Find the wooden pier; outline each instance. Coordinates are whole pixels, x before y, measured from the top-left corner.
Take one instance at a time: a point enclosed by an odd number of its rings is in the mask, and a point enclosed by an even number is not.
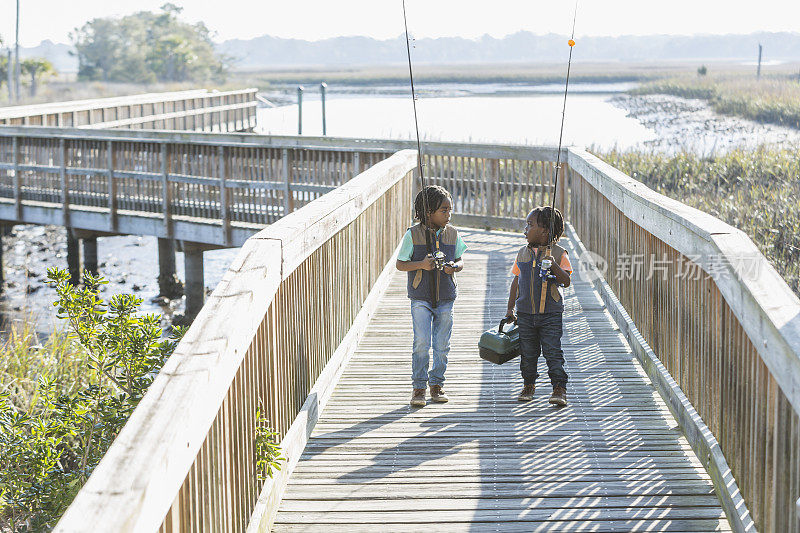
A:
[[[556,148],[436,142],[425,144],[426,178],[453,193],[456,223],[470,245],[456,309],[456,326],[446,384],[451,403],[410,409],[410,324],[402,276],[393,269],[398,242],[411,221],[411,201],[419,184],[412,142],[387,140],[264,136],[226,131],[251,127],[249,95],[239,101],[212,100],[192,109],[189,102],[208,97],[182,95],[188,107],[154,104],[138,117],[103,104],[90,110],[31,110],[24,126],[0,126],[0,219],[8,223],[59,224],[88,237],[129,233],[158,236],[160,245],[179,242],[202,282],[202,249],[241,246],[241,251],[183,339],[55,531],[176,531],[415,530],[726,530],[800,533],[800,302],[746,235],[712,217],[662,196],[577,147],[562,150],[558,199],[569,226],[567,243],[576,269],[574,284],[567,290],[564,345],[571,379],[567,409],[547,405],[547,377],[542,375],[534,402],[516,403],[520,382],[516,362],[496,367],[477,358],[476,339],[505,311],[509,263],[522,238],[501,230],[518,231],[528,208],[545,203],[555,175]],[[256,411],[263,412],[279,436],[286,464],[264,484],[256,480]],[[625,271],[634,256],[659,269],[637,275]],[[172,128],[189,131],[144,131],[140,128]]]
[[[518,358],[500,367],[479,359],[475,349],[481,332],[496,325],[505,312],[512,262],[523,239],[520,234],[466,230],[461,233],[468,246],[464,271],[458,275],[459,295],[454,308],[455,322],[445,384],[450,403],[409,407],[412,333],[405,273],[396,273],[321,416],[290,479],[272,531],[405,531],[666,531],[731,531],[711,480],[592,286],[577,273],[565,294],[563,347],[570,379],[568,408],[558,409],[547,402],[551,389],[543,359],[534,401],[522,404],[515,399],[522,386]],[[565,240],[570,255],[577,256],[575,245]]]

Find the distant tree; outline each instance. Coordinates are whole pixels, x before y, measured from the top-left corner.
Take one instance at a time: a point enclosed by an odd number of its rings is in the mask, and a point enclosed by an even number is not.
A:
[[[30,96],[36,96],[38,80],[43,75],[55,75],[55,70],[49,60],[41,58],[30,58],[21,62],[21,69],[23,73],[30,76],[31,83],[30,86]]]
[[[95,18],[73,32],[71,36],[79,62],[79,78],[84,79],[101,79],[105,81],[117,81],[147,83],[154,82],[223,80],[227,72],[229,60],[215,51],[210,32],[203,23],[189,24],[179,20],[182,9],[174,4],[168,3],[162,6],[160,13],[142,11],[122,18]]]
[[[705,76],[707,73],[707,67],[704,65],[703,65],[697,69],[697,72],[699,76]]]

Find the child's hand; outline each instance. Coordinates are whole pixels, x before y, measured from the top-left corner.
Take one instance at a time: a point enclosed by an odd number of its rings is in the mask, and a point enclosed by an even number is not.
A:
[[[508,321],[516,321],[516,317],[514,313],[514,309],[508,309],[506,314],[505,317]]]
[[[443,270],[446,274],[451,275],[455,273],[456,271],[455,263],[453,262],[448,262],[443,265]]]
[[[435,269],[436,265],[435,259],[433,258],[432,254],[428,254],[425,258],[420,261],[420,265],[422,269],[430,271]]]

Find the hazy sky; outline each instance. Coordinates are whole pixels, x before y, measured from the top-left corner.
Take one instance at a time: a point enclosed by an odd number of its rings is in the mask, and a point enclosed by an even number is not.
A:
[[[280,37],[312,40],[343,35],[364,35],[382,39],[395,37],[403,31],[401,0],[172,0],[184,8],[183,18],[192,22],[203,20],[216,34],[216,41],[237,38],[247,39],[266,34]],[[800,31],[800,0],[579,0],[576,36],[588,35],[707,34],[748,33],[759,31]],[[460,36],[472,38],[485,34],[500,37],[523,29],[537,33],[570,33],[574,1],[567,0],[407,0],[410,30],[419,37]],[[141,10],[157,10],[166,0],[20,0],[21,8],[20,42],[24,46],[33,46],[45,39],[67,43],[69,32],[94,17],[118,16]],[[6,42],[13,41],[15,0],[0,0],[0,34]]]

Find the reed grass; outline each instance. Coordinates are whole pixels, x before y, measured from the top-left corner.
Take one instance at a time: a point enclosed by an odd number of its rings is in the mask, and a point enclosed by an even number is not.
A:
[[[714,110],[721,113],[742,117],[764,123],[776,124],[800,129],[800,80],[795,76],[772,76],[758,80],[753,76],[730,75],[694,76],[674,77],[647,83],[631,91],[632,94],[667,94],[688,98],[706,99]]]
[[[89,379],[85,371],[87,353],[63,331],[56,330],[48,337],[44,339],[38,334],[33,320],[29,318],[11,324],[6,331],[6,338],[0,345],[0,393],[8,391],[12,402],[21,412],[36,413],[38,404],[37,383],[40,377],[46,377],[53,381],[61,393],[70,394],[77,388],[85,386]]]
[[[794,150],[763,147],[755,150],[738,150],[708,158],[691,153],[667,154],[645,151],[611,151],[596,155],[658,192],[708,213],[745,232],[786,281],[795,294],[800,295],[800,189],[800,153]]]

